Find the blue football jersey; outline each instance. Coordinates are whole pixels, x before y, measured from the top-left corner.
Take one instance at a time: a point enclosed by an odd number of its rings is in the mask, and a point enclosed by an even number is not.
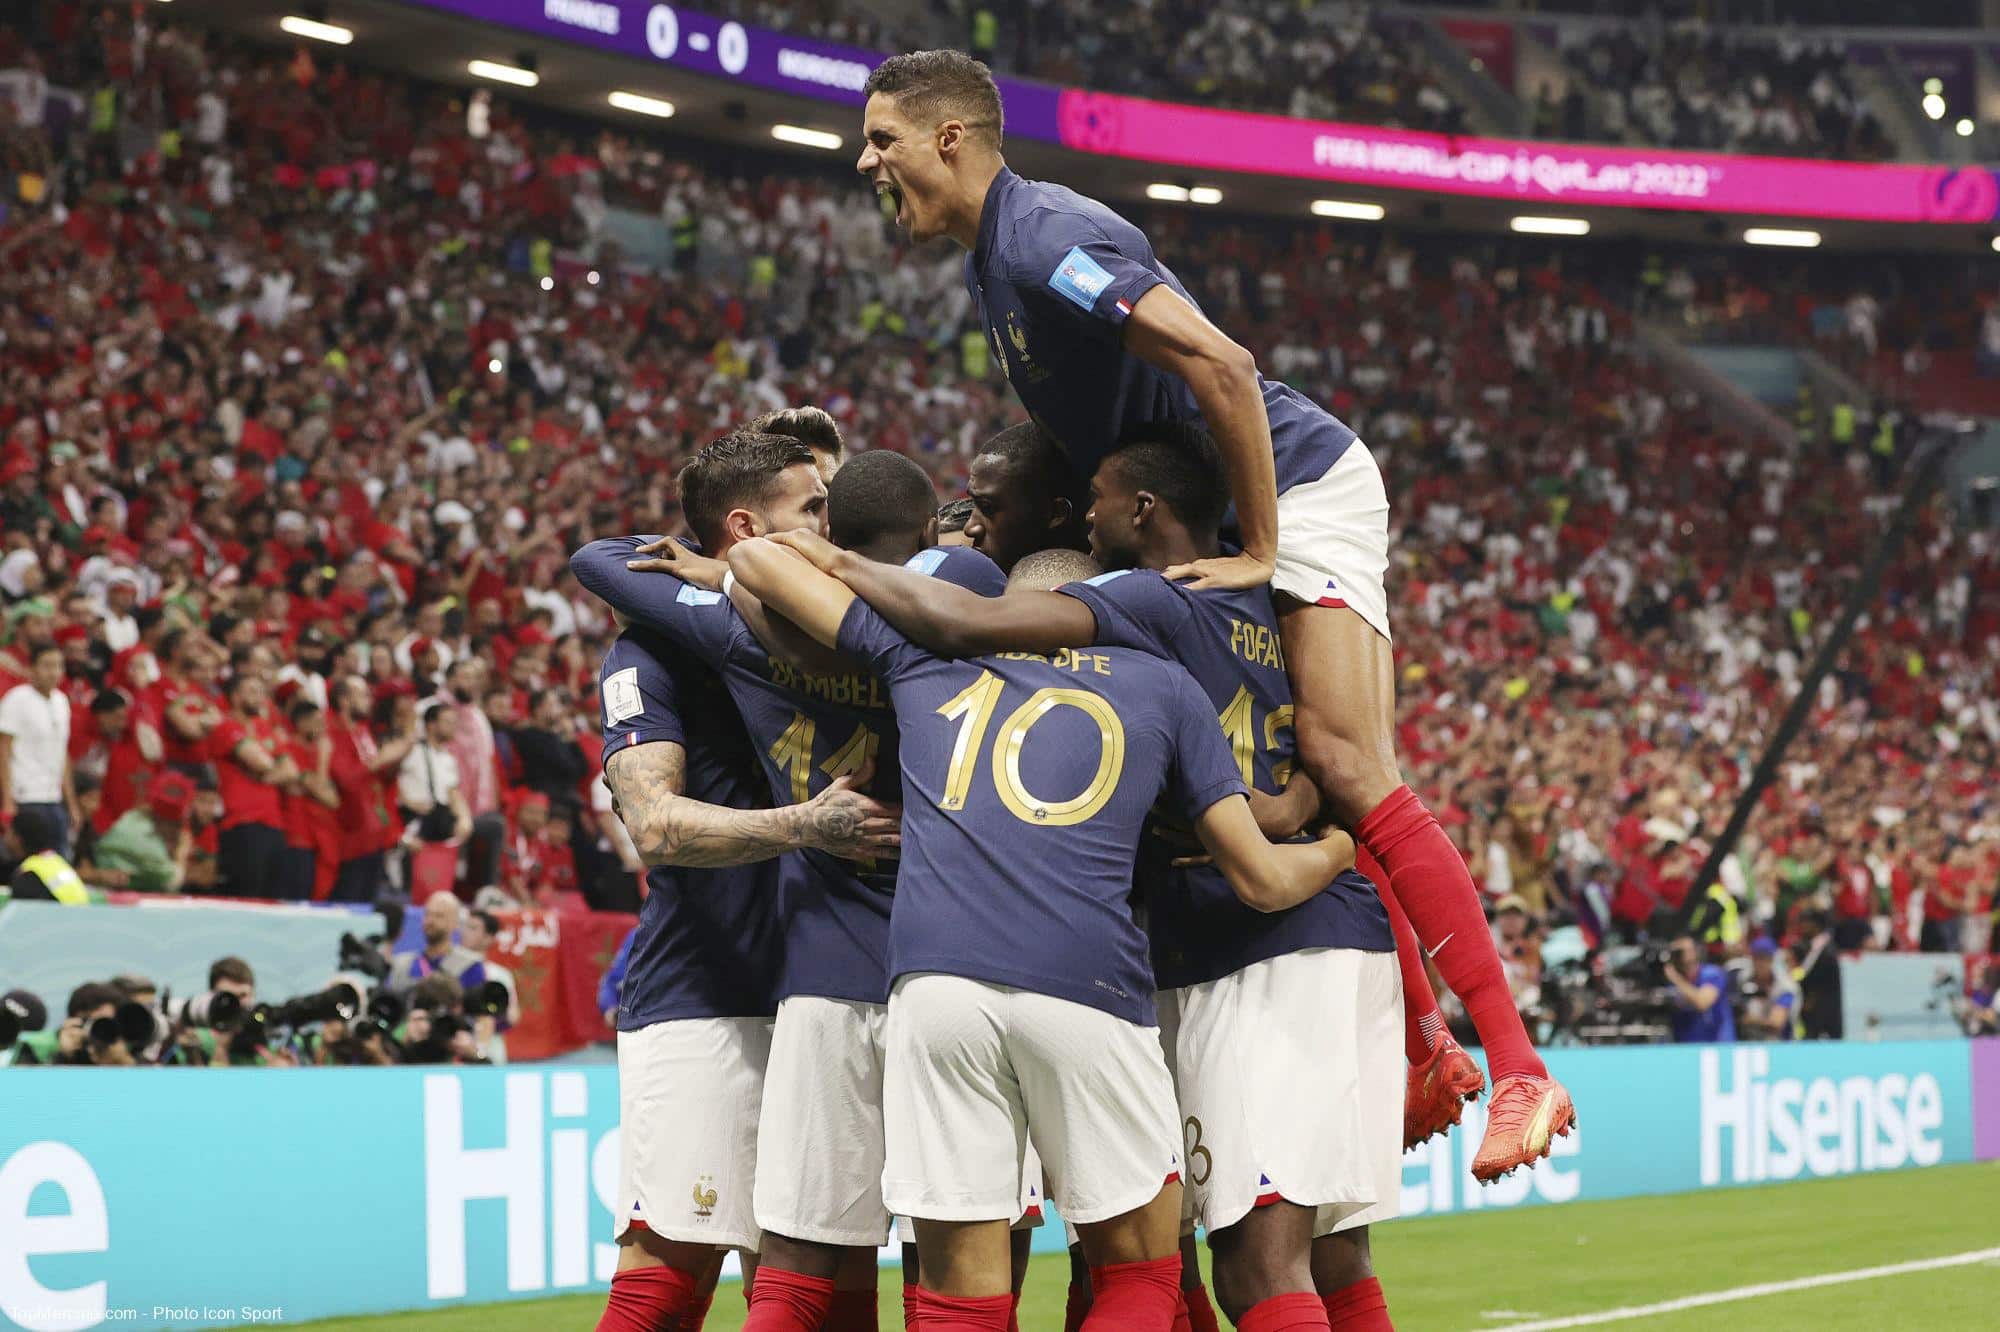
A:
[[[763,1016],[773,1013],[782,949],[776,860],[710,870],[662,865],[647,872],[649,891],[629,946],[629,957],[618,1005],[617,1029],[626,1032],[669,1019]],[[605,761],[633,746],[670,741],[685,750],[684,794],[692,799],[733,808],[762,808],[770,803],[744,730],[716,675],[657,634],[635,627],[612,644],[599,675]]]
[[[890,804],[900,800],[896,716],[883,683],[862,666],[830,676],[803,672],[769,654],[726,598],[663,574],[631,572],[624,567],[634,547],[650,538],[634,537],[596,541],[571,557],[578,582],[632,621],[655,630],[717,668],[766,773],[771,799],[780,804],[807,802],[838,777],[876,765],[867,793]],[[895,862],[856,862],[808,849],[797,853],[785,883],[785,947],[776,996],[809,995],[876,1003],[886,1001],[889,915],[898,875]],[[966,546],[920,551],[909,566],[987,596],[1004,589],[1004,576],[990,559]]]
[[[1152,367],[1123,347],[1122,325],[1139,299],[1161,283],[1196,305],[1170,269],[1156,257],[1144,232],[1102,204],[1061,186],[1023,178],[1003,167],[986,194],[977,241],[965,264],[967,287],[1004,371],[1028,412],[1064,449],[1081,476],[1088,477],[1133,427],[1157,421],[1201,422],[1195,398],[1183,379]],[[1273,443],[1278,493],[1323,476],[1355,440],[1354,432],[1329,412],[1283,383],[1261,380]]]
[[[1152,968],[1131,901],[1133,860],[1150,807],[1162,800],[1191,821],[1218,801],[1245,793],[1245,784],[1199,687],[1180,666],[1155,655],[1114,648],[943,660],[912,644],[867,604],[856,600],[840,627],[840,648],[868,660],[886,683],[900,720],[903,791],[903,859],[890,939],[890,978],[931,971],[1020,988],[1091,1006],[1140,1025],[1154,1023]]]
[[[1183,665],[1205,693],[1243,781],[1266,794],[1281,791],[1295,761],[1292,698],[1269,589],[1198,591],[1146,570],[1117,571],[1059,589],[1089,607],[1097,621],[1096,643],[1148,651]],[[1175,846],[1171,819],[1145,845],[1141,872],[1157,982],[1162,989],[1205,983],[1271,958],[1319,946],[1389,952],[1394,946],[1385,910],[1370,879],[1349,869],[1317,896],[1285,912],[1260,913],[1241,902],[1219,871],[1207,866],[1177,869],[1169,862],[1184,850]]]

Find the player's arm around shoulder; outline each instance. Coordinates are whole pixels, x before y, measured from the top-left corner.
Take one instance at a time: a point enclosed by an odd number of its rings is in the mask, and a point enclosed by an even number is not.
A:
[[[605,773],[614,805],[645,865],[718,868],[768,860],[792,849],[817,849],[852,858],[894,856],[900,843],[900,813],[857,790],[872,773],[843,774],[809,802],[774,809],[738,810],[685,797],[686,750],[677,742],[657,741],[621,749],[606,760]]]
[[[1261,832],[1245,798],[1233,796],[1211,805],[1197,820],[1196,831],[1212,859],[1241,900],[1260,912],[1279,912],[1298,905],[1321,893],[1340,873],[1354,866],[1355,843],[1346,832],[1332,827],[1315,842],[1273,844]]]

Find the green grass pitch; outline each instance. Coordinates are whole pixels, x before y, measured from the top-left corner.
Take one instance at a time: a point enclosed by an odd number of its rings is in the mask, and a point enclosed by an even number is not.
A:
[[[1709,1292],[2000,1247],[2000,1162],[1662,1197],[1527,1208],[1393,1223],[1374,1232],[1375,1259],[1397,1327],[1405,1332],[1458,1332],[1657,1303]],[[1732,1326],[1779,1329],[1993,1328],[2000,1303],[2000,1260],[1977,1264],[1796,1291],[1608,1324],[1654,1332],[1690,1332]],[[322,1332],[533,1332],[593,1328],[604,1299],[596,1294],[414,1314],[332,1320],[304,1325]],[[1058,1256],[1038,1256],[1030,1272],[1019,1322],[1026,1332],[1060,1332],[1068,1265]],[[738,1332],[744,1303],[734,1285],[721,1289],[706,1325],[708,1332]],[[900,1325],[900,1271],[882,1270],[882,1328]]]

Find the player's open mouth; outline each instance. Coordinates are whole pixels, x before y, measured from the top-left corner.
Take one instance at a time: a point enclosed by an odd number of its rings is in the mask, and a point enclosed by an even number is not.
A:
[[[898,224],[905,224],[904,211],[905,201],[902,192],[889,181],[876,181],[875,186],[878,197],[887,196],[893,199],[895,206],[895,219]]]

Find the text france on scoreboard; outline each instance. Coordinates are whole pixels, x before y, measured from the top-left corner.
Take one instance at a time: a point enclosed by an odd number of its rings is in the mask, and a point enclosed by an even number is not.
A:
[[[1977,166],[1860,163],[1452,136],[1189,106],[1001,77],[1009,134],[1084,151],[1158,164],[1544,204],[1644,208],[1901,223],[1985,224],[2000,218],[2000,172]],[[413,4],[717,78],[842,105],[859,106],[867,75],[888,53],[793,36],[650,0],[404,0]]]
[[[158,1328],[248,1322],[281,1309],[283,1321],[602,1289],[616,1264],[613,1227],[619,1135],[616,1069],[600,1068],[265,1070],[4,1070],[7,1112],[0,1116],[0,1324],[72,1332],[110,1322]],[[2000,1040],[1551,1050],[1547,1062],[1591,1112],[1575,1136],[1558,1140],[1552,1158],[1485,1189],[1467,1169],[1484,1125],[1477,1105],[1450,1137],[1407,1154],[1400,1198],[1405,1216],[1499,1209],[2000,1158]],[[1063,1228],[1051,1221],[1036,1236],[1039,1249],[1060,1249]],[[142,1111],[118,1088],[144,1083]],[[313,1244],[298,1246],[299,1224],[309,1216]]]

